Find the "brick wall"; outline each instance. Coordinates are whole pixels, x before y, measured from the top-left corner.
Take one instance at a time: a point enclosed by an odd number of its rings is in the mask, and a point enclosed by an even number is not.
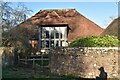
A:
[[[78,48],[65,48],[59,49],[61,48],[55,49],[51,49],[50,54],[50,69],[52,73],[55,73],[61,75],[69,75],[81,77],[88,78],[96,78],[94,77],[99,76],[100,72],[98,69],[101,67],[104,67],[105,72],[107,72],[108,78],[118,78],[118,73],[119,69],[118,62],[118,53],[119,55],[118,51],[119,51],[118,47],[80,47]]]

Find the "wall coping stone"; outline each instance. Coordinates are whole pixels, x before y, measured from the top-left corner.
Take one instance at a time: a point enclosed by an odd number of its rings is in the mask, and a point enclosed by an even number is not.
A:
[[[63,48],[68,49],[76,49],[80,48],[89,49],[105,49],[106,50],[111,49],[120,50],[120,47],[64,47],[60,48],[61,47],[57,48],[53,48],[56,49],[63,49],[61,48],[65,49]]]

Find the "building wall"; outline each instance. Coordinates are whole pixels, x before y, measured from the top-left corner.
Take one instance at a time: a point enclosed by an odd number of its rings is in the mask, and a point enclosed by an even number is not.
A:
[[[82,77],[89,78],[96,78],[94,77],[99,76],[100,72],[98,69],[101,67],[104,67],[105,72],[107,72],[108,78],[114,78],[118,77],[118,70],[119,72],[118,67],[119,67],[118,64],[118,59],[119,61],[118,55],[119,55],[118,51],[119,51],[117,47],[110,47],[108,48],[104,47],[106,48],[99,47],[101,48],[95,47],[81,47],[77,48],[67,48],[51,50],[50,57],[50,69],[52,73],[55,73],[61,75],[69,75]]]

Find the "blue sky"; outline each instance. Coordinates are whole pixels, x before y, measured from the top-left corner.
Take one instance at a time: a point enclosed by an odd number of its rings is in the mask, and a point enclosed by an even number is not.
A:
[[[118,5],[114,2],[24,2],[24,3],[29,9],[33,10],[32,14],[29,16],[32,16],[40,10],[49,9],[61,9],[70,8],[74,8],[80,13],[97,24],[103,28],[106,28],[108,24],[110,24],[111,21],[113,21],[109,18],[112,17],[117,16],[118,14]]]

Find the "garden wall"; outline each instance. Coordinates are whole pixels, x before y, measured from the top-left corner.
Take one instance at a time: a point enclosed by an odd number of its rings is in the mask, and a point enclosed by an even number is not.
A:
[[[96,78],[94,77],[99,76],[100,72],[98,69],[101,67],[104,67],[105,72],[107,72],[108,78],[117,78],[119,77],[118,74],[119,69],[118,62],[119,59],[118,58],[119,53],[117,52],[119,51],[118,47],[80,47],[78,48],[65,48],[59,49],[61,48],[56,49],[52,49],[50,52],[50,68],[51,72],[56,74],[63,75],[68,75],[81,77],[88,78]]]
[[[0,64],[2,64],[2,66],[11,65],[13,64],[14,55],[13,52],[13,47],[0,47]]]

